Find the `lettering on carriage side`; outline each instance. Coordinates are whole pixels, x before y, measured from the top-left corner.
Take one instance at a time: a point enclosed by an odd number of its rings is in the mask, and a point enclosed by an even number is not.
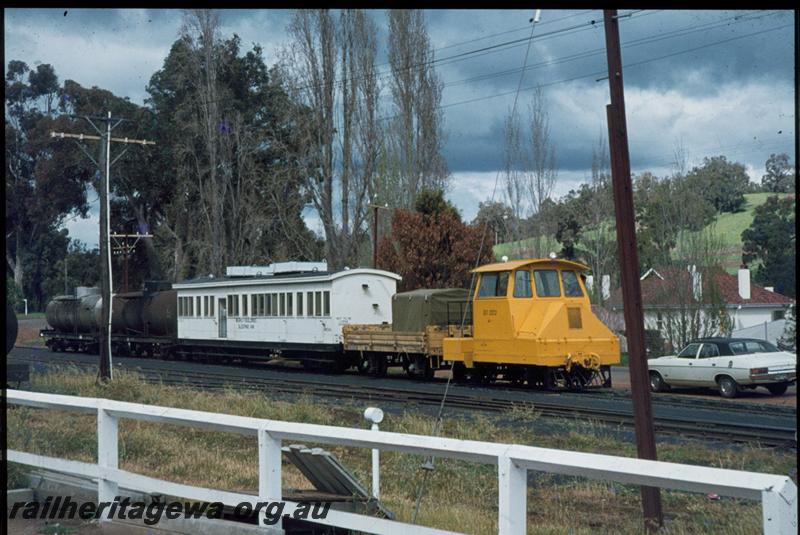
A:
[[[254,330],[256,321],[255,318],[249,317],[238,317],[234,319],[238,329],[243,330],[250,330],[250,329]]]
[[[484,309],[483,311],[483,315],[486,316],[496,316],[497,314],[497,310],[495,309]]]

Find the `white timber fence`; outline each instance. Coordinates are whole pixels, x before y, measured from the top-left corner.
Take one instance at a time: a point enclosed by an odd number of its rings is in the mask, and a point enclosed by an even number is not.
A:
[[[300,441],[456,459],[498,466],[498,530],[501,535],[523,535],[526,531],[527,470],[532,470],[615,482],[718,495],[760,501],[762,505],[763,532],[768,535],[793,535],[797,533],[797,488],[791,479],[784,476],[518,445],[494,443],[272,420],[108,400],[14,390],[7,390],[7,404],[47,409],[68,410],[92,413],[97,415],[98,459],[96,464],[66,460],[13,450],[7,450],[7,460],[25,465],[90,477],[98,480],[98,502],[113,501],[120,487],[145,493],[151,492],[210,503],[219,502],[233,506],[245,502],[249,503],[282,501],[281,477],[282,441]],[[258,437],[258,496],[184,485],[136,474],[119,468],[118,425],[120,418],[190,427]],[[371,533],[397,535],[413,532],[422,535],[447,534],[453,532],[330,509],[325,519],[314,519],[316,523]],[[299,504],[287,501],[283,514],[291,514]]]

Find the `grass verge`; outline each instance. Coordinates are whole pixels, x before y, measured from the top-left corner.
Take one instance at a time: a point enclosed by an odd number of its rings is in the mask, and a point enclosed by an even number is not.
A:
[[[257,455],[255,439],[228,434],[195,430],[181,427],[123,420],[120,425],[120,466],[126,470],[173,481],[221,489],[254,492],[257,488]],[[316,402],[310,395],[302,396],[293,403],[271,399],[267,392],[209,392],[191,388],[146,383],[133,373],[117,373],[113,384],[97,385],[93,374],[66,369],[44,374],[32,374],[33,390],[283,420],[363,428],[362,406],[344,400],[335,405]],[[595,533],[642,533],[638,488],[614,483],[540,473],[530,473],[528,489],[528,534]],[[497,529],[497,484],[496,467],[437,458],[435,471],[429,473],[418,520],[420,524],[469,533],[495,533]],[[446,419],[442,435],[455,438],[511,443],[635,457],[635,445],[618,439],[614,429],[590,421],[562,421],[562,433],[544,433],[536,410],[515,410],[503,416],[505,426],[488,416]],[[10,406],[8,413],[8,448],[90,462],[96,459],[96,425],[94,416]],[[760,531],[761,511],[759,503],[732,499],[711,500],[703,495],[666,491],[662,493],[669,534],[710,533],[748,534]],[[793,452],[753,447],[728,448],[696,442],[659,444],[659,458],[666,461],[790,475],[796,482],[797,466]],[[382,500],[401,520],[410,521],[422,477],[420,456],[385,452],[381,457]],[[433,427],[433,418],[408,412],[402,415],[390,415],[381,426],[383,430],[430,435]],[[370,457],[369,450],[326,446],[369,487]],[[292,465],[283,464],[283,488],[312,488]],[[13,467],[14,479],[19,482],[21,468]]]

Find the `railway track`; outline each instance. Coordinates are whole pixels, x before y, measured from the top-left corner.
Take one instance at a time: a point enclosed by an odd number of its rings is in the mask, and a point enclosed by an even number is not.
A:
[[[385,406],[439,408],[443,383],[422,383],[411,380],[391,379],[372,379],[350,374],[338,375],[309,374],[292,370],[278,370],[252,366],[199,365],[195,363],[127,358],[119,358],[116,367],[137,372],[147,381],[165,384],[217,390],[228,388],[276,393],[289,396],[307,395],[353,401],[379,402]],[[662,400],[660,395],[653,403],[655,429],[661,434],[738,443],[755,443],[766,446],[796,448],[796,411],[780,408],[705,401],[670,396]],[[518,409],[534,410],[540,417],[589,420],[626,429],[634,427],[630,397],[610,392],[590,392],[578,394],[533,392],[519,389],[485,388],[451,385],[446,404],[447,411],[469,413],[477,411],[502,415]],[[18,347],[6,358],[10,362],[25,362],[36,365],[72,365],[86,369],[96,368],[96,360],[92,355],[55,353],[42,350],[20,351]]]

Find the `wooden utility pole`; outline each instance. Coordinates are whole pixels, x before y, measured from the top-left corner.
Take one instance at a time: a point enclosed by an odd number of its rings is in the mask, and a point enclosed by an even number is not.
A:
[[[140,234],[111,234],[111,238],[114,239],[115,244],[113,247],[112,252],[123,257],[123,266],[124,279],[123,290],[126,294],[129,290],[128,277],[128,266],[129,258],[135,250],[136,245],[141,238],[151,238],[154,236],[150,234]],[[127,242],[132,239],[132,243]]]
[[[123,138],[111,138],[111,131],[125,119],[112,119],[110,110],[106,117],[96,117],[82,116],[94,129],[99,135],[74,134],[51,132],[51,138],[74,139],[78,145],[103,174],[99,193],[100,199],[100,255],[103,260],[101,264],[101,293],[102,301],[99,349],[100,357],[99,375],[101,380],[113,380],[111,345],[111,322],[113,293],[110,236],[110,208],[109,193],[110,167],[127,151],[127,147],[112,161],[110,157],[111,141],[125,144],[156,145],[152,141]],[[78,141],[91,140],[103,142],[101,162],[99,164],[87,149]],[[107,126],[104,130],[98,127],[95,123],[105,122]]]
[[[372,231],[373,253],[373,269],[377,269],[378,228],[378,213],[379,209],[389,209],[387,203],[382,206],[375,203],[368,206],[373,209],[373,227]]]
[[[635,223],[625,109],[618,19],[616,10],[604,10],[604,19],[611,104],[607,106],[607,113],[618,248],[621,268],[623,303],[629,358],[629,366],[637,450],[639,458],[657,460],[644,335],[643,316]],[[659,487],[641,487],[643,514],[647,531],[656,531],[663,523],[663,519]]]

